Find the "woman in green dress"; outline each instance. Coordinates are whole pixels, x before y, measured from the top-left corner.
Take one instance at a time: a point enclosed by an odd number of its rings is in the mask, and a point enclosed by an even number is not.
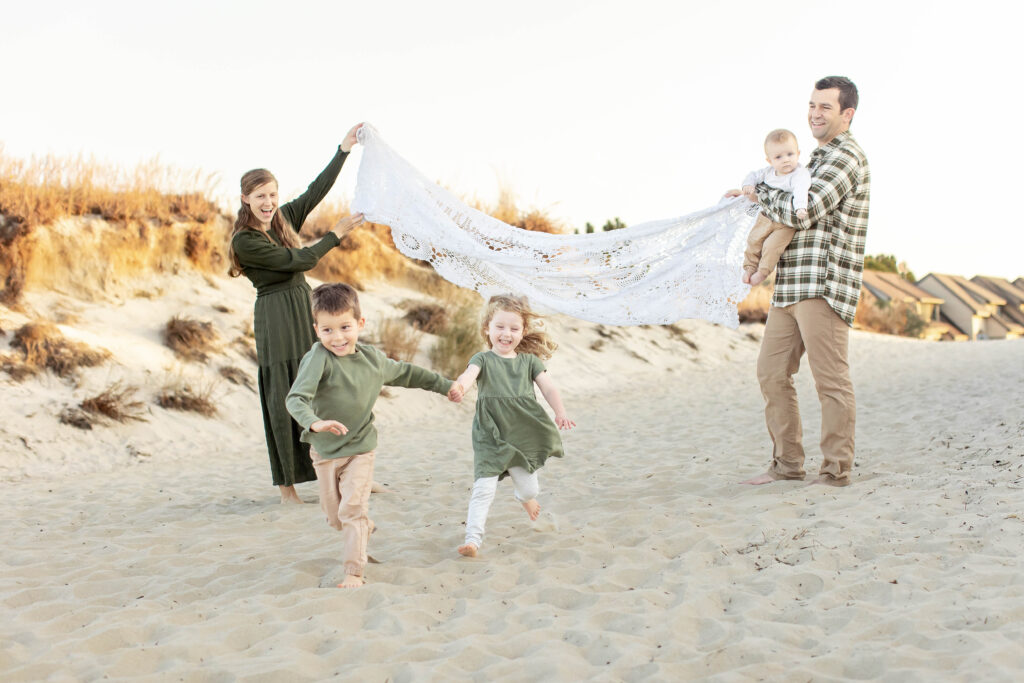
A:
[[[254,329],[259,367],[258,376],[259,393],[273,481],[280,488],[281,502],[302,502],[294,488],[294,484],[317,479],[306,445],[299,440],[301,430],[286,411],[285,398],[295,378],[300,360],[315,341],[310,299],[310,289],[302,273],[315,267],[321,258],[340,243],[340,239],[363,220],[361,213],[342,219],[316,243],[302,247],[298,235],[304,221],[331,189],[352,146],[357,143],[356,132],[362,124],[358,124],[348,132],[330,163],[298,198],[278,207],[278,184],[275,177],[266,169],[254,169],[241,177],[241,201],[230,244],[231,276],[245,275],[257,290],[254,314]]]

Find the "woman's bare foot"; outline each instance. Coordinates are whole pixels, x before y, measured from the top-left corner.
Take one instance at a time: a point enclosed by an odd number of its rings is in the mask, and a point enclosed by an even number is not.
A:
[[[538,517],[541,509],[539,504],[534,498],[521,503],[528,514],[531,521],[535,521]]]
[[[374,480],[371,485],[371,493],[390,493],[395,491],[385,485],[381,484]]]
[[[357,588],[363,586],[365,582],[363,578],[359,576],[350,575],[346,575],[344,580],[336,586],[342,588]]]
[[[457,548],[459,554],[468,557],[477,557],[478,553],[478,548],[475,544],[467,543],[462,545]]]
[[[770,483],[777,481],[776,477],[769,471],[766,472],[744,481],[740,482],[741,484],[752,485],[760,485]]]
[[[280,503],[287,504],[291,503],[300,504],[305,503],[298,495],[294,487],[295,486],[279,486],[281,497]]]

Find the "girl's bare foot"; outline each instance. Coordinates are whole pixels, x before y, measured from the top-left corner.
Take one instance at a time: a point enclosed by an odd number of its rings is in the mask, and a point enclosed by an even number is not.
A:
[[[280,503],[285,504],[292,503],[299,504],[305,503],[298,495],[294,487],[295,486],[279,486],[281,497]]]
[[[459,554],[468,557],[477,557],[478,553],[478,547],[474,544],[470,543],[466,543],[458,547]]]
[[[361,576],[346,575],[344,580],[336,586],[342,588],[357,588],[363,586],[365,582]]]
[[[522,502],[522,505],[528,514],[531,521],[535,521],[538,517],[541,509],[539,503],[534,499]]]

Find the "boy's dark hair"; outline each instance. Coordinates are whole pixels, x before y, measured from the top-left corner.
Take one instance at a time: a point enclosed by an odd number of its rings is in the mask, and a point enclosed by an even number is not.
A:
[[[318,286],[312,292],[312,312],[314,317],[320,313],[338,314],[351,310],[353,315],[356,319],[362,318],[358,296],[355,289],[346,283],[330,283]]]
[[[859,102],[859,97],[857,88],[851,80],[845,77],[839,76],[830,76],[821,79],[816,82],[814,86],[816,90],[825,90],[835,88],[839,89],[839,102],[841,111],[850,108],[857,109]]]

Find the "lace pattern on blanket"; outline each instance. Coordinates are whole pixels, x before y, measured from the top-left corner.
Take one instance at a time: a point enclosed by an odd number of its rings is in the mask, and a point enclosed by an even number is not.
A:
[[[716,206],[680,217],[649,222],[610,232],[576,235],[557,235],[528,231],[506,224],[464,204],[454,195],[427,179],[386,144],[375,129],[366,124],[358,132],[363,151],[352,210],[363,213],[368,221],[390,226],[398,250],[412,258],[428,261],[441,276],[459,286],[474,289],[485,297],[508,292],[527,296],[534,306],[589,321],[615,325],[668,324],[688,317],[737,327],[737,306],[749,289],[740,282],[746,237],[757,215],[757,206],[741,198],[725,200]]]

